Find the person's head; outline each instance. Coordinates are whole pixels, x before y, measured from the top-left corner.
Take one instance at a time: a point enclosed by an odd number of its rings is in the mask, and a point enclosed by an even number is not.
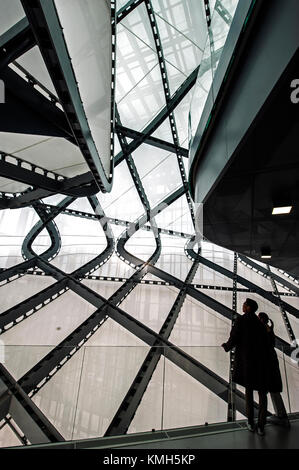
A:
[[[267,325],[269,321],[269,319],[268,315],[264,312],[260,312],[258,315],[258,317],[263,324]]]
[[[257,311],[258,307],[258,305],[256,301],[252,299],[248,298],[247,298],[243,305],[243,312],[246,313],[254,313]]]

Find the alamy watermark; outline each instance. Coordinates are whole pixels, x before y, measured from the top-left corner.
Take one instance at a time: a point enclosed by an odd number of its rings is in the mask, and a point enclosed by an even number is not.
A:
[[[6,103],[5,102],[5,85],[3,80],[0,80],[0,104]]]
[[[295,79],[291,82],[290,86],[293,90],[294,89],[291,93],[290,98],[292,103],[294,104],[298,104],[299,102],[299,79]]]
[[[1,363],[4,364],[5,362],[5,345],[3,341],[1,339],[0,341],[0,365]]]

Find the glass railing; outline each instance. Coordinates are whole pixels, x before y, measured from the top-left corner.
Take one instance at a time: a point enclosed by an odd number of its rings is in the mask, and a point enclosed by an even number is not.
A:
[[[40,381],[34,394],[29,396],[42,412],[66,440],[85,439],[113,435],[118,426],[126,425],[127,433],[135,433],[218,423],[227,421],[228,404],[218,395],[227,389],[225,384],[229,379],[229,355],[219,346],[180,346],[176,348],[157,347],[153,350],[148,346],[82,346],[77,352],[72,348],[62,348],[59,364],[57,359],[55,368]],[[1,362],[10,374],[17,380],[25,376],[33,377],[32,367],[43,359],[42,367],[47,367],[51,359],[51,351],[56,354],[55,346],[21,346],[1,345]],[[299,412],[299,366],[289,355],[277,350],[283,384],[282,395],[287,413]],[[0,447],[16,446],[21,444],[9,424],[2,419],[0,423]],[[273,404],[269,395],[268,410],[274,414]],[[238,410],[236,419],[246,419]],[[16,423],[21,434],[22,424]],[[237,388],[243,393],[242,386]],[[123,335],[130,335],[124,330]]]

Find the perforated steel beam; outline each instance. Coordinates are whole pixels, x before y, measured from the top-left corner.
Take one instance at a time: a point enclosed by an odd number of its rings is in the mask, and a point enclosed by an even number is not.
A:
[[[173,153],[176,153],[178,147],[174,144],[155,137],[149,136],[144,136],[144,133],[122,126],[118,124],[116,126],[116,131],[120,131],[123,135],[132,139],[141,138],[145,137],[144,143]],[[179,146],[178,149],[179,152],[183,157],[188,158],[188,153],[189,153],[188,149]]]
[[[267,269],[260,265],[256,263],[244,255],[239,253],[238,255],[239,259],[247,265],[254,269],[258,272],[269,277],[269,273]],[[276,274],[271,271],[271,276],[274,280],[295,293],[299,296],[299,287],[297,287],[293,284],[287,281],[287,280]]]

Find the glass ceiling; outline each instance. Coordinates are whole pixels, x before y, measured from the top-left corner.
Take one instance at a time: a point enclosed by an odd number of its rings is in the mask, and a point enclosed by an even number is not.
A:
[[[24,261],[25,236],[41,221],[39,209],[43,208],[48,218],[66,196],[71,196],[68,205],[55,218],[51,233],[45,228],[34,236],[32,247],[36,255],[41,255],[52,246],[54,238],[59,245],[53,259],[45,260],[53,267],[74,276],[77,269],[86,266],[85,272],[76,278],[91,289],[158,334],[171,312],[180,290],[193,284],[193,290],[184,293],[186,298],[169,340],[227,381],[228,358],[223,361],[217,347],[229,335],[230,318],[223,316],[222,306],[232,313],[233,281],[220,267],[232,273],[234,269],[234,253],[206,241],[201,244],[201,255],[207,261],[197,264],[188,251],[188,243],[194,234],[194,208],[188,193],[188,117],[192,98],[198,99],[202,108],[212,78],[211,63],[198,78],[196,88],[186,92],[171,114],[168,109],[174,95],[204,59],[211,60],[206,48],[210,46],[204,0],[144,0],[117,24],[116,79],[117,126],[115,135],[113,188],[109,193],[97,192],[96,200],[72,193],[73,188],[84,190],[86,186],[74,184],[62,193],[45,189],[32,201],[25,200],[40,187],[29,179],[0,177],[0,190],[4,206],[0,214],[0,272]],[[65,436],[91,437],[103,435],[150,348],[145,341],[113,318],[109,318],[85,344],[100,347],[93,358],[91,348],[86,354],[87,366],[84,370],[84,358],[78,355],[70,358],[65,378],[61,371],[33,398],[52,422],[66,432]],[[70,179],[88,174],[89,168],[80,150],[73,142],[62,137],[24,133],[0,132],[0,151],[24,160],[33,173],[30,163]],[[60,294],[60,304],[66,316],[66,326],[55,310],[55,301],[48,304],[29,318],[7,331],[2,330],[1,340],[29,348],[40,342],[36,328],[40,328],[42,339],[47,333],[47,322],[49,317],[49,345],[53,349],[94,312],[95,306],[71,292]],[[125,361],[125,347],[131,345],[130,359],[130,378],[119,392],[117,379],[121,371],[110,373],[107,368],[94,378],[97,387],[107,382],[107,388],[100,391],[107,397],[115,390],[113,410],[99,411],[96,403],[89,403],[87,411],[79,399],[81,409],[75,409],[75,398],[69,398],[60,391],[68,387],[70,395],[75,396],[80,366],[88,378],[89,366],[93,371],[96,358],[101,357],[103,368],[109,355],[112,362]],[[47,91],[57,94],[38,47],[34,46],[8,67],[26,81],[26,71],[38,81],[33,87],[48,100]],[[183,388],[182,375],[191,391],[202,393],[203,402],[215,401],[211,419],[221,421],[226,413],[226,403],[176,365],[166,361],[167,372],[173,383]],[[155,406],[155,396],[160,396],[161,358],[130,428],[137,432],[145,430],[151,411],[145,412],[147,402]],[[221,12],[223,7],[233,16],[237,4],[235,0],[209,0],[210,10],[213,20],[215,48],[222,48],[229,26]],[[24,295],[19,294],[21,300],[43,289],[54,281],[45,268],[35,266],[35,277],[31,272],[23,279],[33,286],[26,296],[26,282],[16,281],[6,284],[1,281],[3,292],[18,282]],[[0,34],[4,33],[25,16],[19,0],[1,1]],[[268,291],[272,290],[272,282],[239,261],[240,275]],[[180,408],[178,422],[170,419],[175,413],[175,400],[169,398],[167,424],[172,425],[193,425],[194,408],[188,409],[189,422]],[[36,362],[42,360],[48,351],[40,349],[37,355],[28,354],[30,361],[18,351],[18,361],[24,361],[18,368],[12,359],[11,368],[26,371]],[[73,423],[54,410],[51,401],[58,399],[55,393],[62,396],[60,406],[70,407]],[[83,426],[80,417],[91,415],[102,424],[92,430]],[[284,301],[291,292],[282,281],[288,278],[277,271],[282,280],[281,289]],[[125,5],[132,7],[134,1],[116,0],[117,13]],[[153,268],[145,271],[134,285],[132,277],[148,264]],[[123,252],[120,241],[126,229],[130,233]],[[155,38],[150,20],[152,12],[160,41]],[[141,132],[150,129],[141,144],[135,131]],[[16,205],[19,197],[26,201],[11,211],[5,204]],[[247,293],[239,279],[238,287],[241,300]],[[3,312],[11,308],[12,294],[3,305]],[[281,336],[287,341],[287,334],[280,320]],[[298,298],[294,295],[290,304],[298,306]],[[109,223],[110,231],[103,231],[104,221]],[[152,213],[160,202],[163,211]],[[211,307],[210,300],[218,301],[215,310]],[[120,348],[114,358],[110,348]],[[18,165],[10,156],[6,163]],[[88,385],[86,381],[78,396],[82,394]],[[199,419],[208,419],[203,410]],[[155,128],[155,120],[161,117],[160,124]],[[152,210],[151,219],[143,216]],[[165,93],[169,85],[170,98]],[[126,279],[131,279],[129,289]],[[173,389],[166,389],[169,396]],[[293,288],[299,285],[293,280]],[[197,297],[201,293],[208,297]],[[277,305],[275,313],[278,322]]]

